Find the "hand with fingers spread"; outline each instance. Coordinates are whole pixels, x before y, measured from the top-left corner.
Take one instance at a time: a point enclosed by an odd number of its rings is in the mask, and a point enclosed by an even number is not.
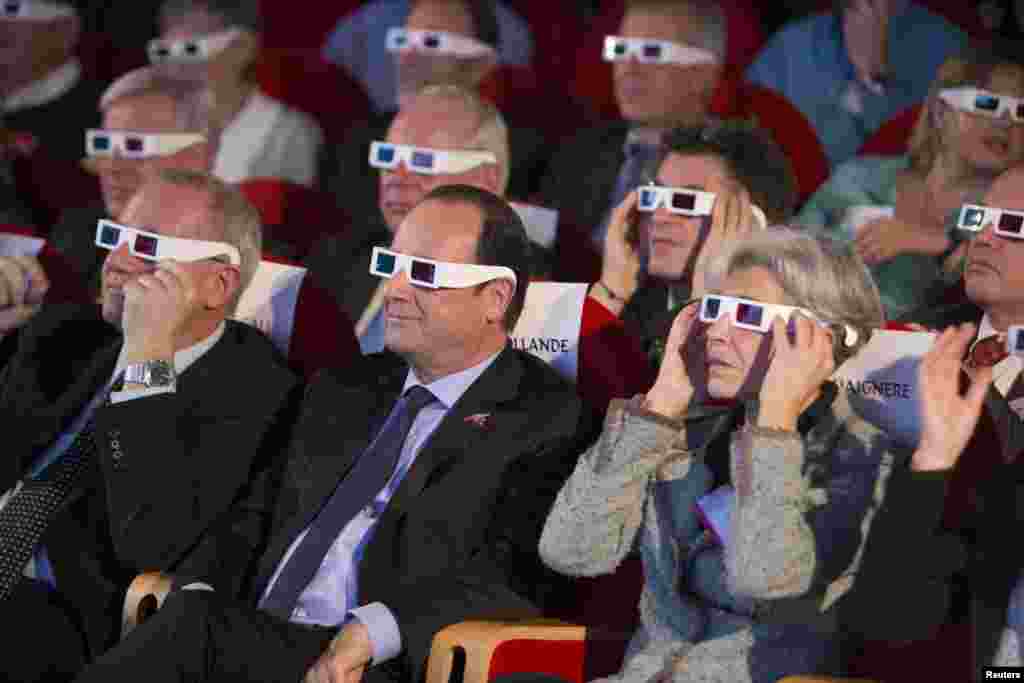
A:
[[[701,244],[694,265],[694,271],[691,292],[691,296],[701,296],[706,288],[705,275],[707,267],[715,258],[732,245],[737,244],[752,234],[761,227],[753,212],[753,205],[746,189],[738,184],[732,184],[729,190],[717,192],[706,239]]]
[[[639,286],[641,260],[636,230],[638,220],[637,209],[638,193],[632,190],[611,213],[605,240],[601,278],[595,289],[596,293],[602,290],[607,295],[599,301],[615,313],[620,313],[626,302],[630,300]]]
[[[172,357],[176,346],[176,337],[185,326],[195,306],[196,288],[194,277],[189,270],[180,263],[172,260],[161,261],[154,271],[137,276],[123,285],[124,309],[122,323],[125,339],[126,360],[130,362]]]
[[[360,683],[366,669],[372,660],[372,645],[367,627],[359,621],[352,621],[343,627],[322,655],[307,672],[304,678],[304,683]]]
[[[0,257],[0,340],[9,333],[19,328],[38,312],[50,285],[43,269],[36,258],[29,256],[17,256],[13,257]]]
[[[950,469],[955,465],[971,437],[979,420],[985,396],[992,381],[992,367],[986,367],[975,370],[970,378],[967,392],[961,395],[960,388],[962,360],[977,330],[973,324],[967,324],[948,328],[938,335],[932,347],[922,360],[918,371],[922,409],[922,429],[920,443],[912,458],[912,468],[921,471]]]
[[[771,359],[759,393],[759,426],[790,431],[795,430],[799,416],[816,397],[822,385],[834,373],[835,365],[832,333],[817,322],[797,312],[791,322],[776,317],[772,325],[771,340]],[[792,336],[788,333],[787,326],[793,330]]]
[[[945,250],[948,244],[947,238],[939,232],[926,229],[916,224],[898,218],[882,217],[871,221],[863,226],[858,232],[855,239],[856,250],[867,265],[875,265],[889,260],[903,253],[940,254]]]
[[[706,370],[704,361],[705,349],[704,337],[700,332],[701,323],[697,319],[700,305],[699,300],[683,308],[677,315],[671,328],[657,379],[651,390],[647,393],[644,408],[670,418],[680,417],[695,400],[699,402],[705,398],[707,380],[705,374]]]

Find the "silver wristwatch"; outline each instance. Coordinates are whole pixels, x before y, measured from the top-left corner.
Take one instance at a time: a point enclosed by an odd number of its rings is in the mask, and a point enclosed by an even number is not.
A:
[[[176,374],[173,363],[165,360],[151,360],[129,365],[125,368],[123,378],[124,384],[141,384],[148,388],[169,386],[175,382]]]

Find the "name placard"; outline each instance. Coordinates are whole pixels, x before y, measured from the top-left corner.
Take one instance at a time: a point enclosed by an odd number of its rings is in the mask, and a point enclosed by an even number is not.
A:
[[[569,381],[576,383],[578,370],[578,350],[582,318],[582,311],[588,285],[583,283],[533,282],[528,288],[523,312],[510,338],[514,347],[531,353],[546,361]]]
[[[921,403],[918,388],[918,369],[922,358],[931,347],[936,335],[929,332],[913,332],[886,330],[876,330],[870,341],[860,352],[837,369],[832,378],[847,396],[852,407],[865,420],[884,429],[899,440],[910,446],[916,446],[920,436],[921,420]]]

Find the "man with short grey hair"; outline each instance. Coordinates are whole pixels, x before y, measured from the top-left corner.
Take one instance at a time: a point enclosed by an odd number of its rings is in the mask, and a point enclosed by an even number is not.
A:
[[[0,258],[0,421],[5,427],[5,445],[0,464],[0,527],[0,619],[8,625],[0,677],[9,680],[69,680],[85,663],[111,646],[118,639],[123,592],[136,573],[157,568],[185,573],[237,592],[264,531],[258,510],[265,509],[300,384],[268,339],[255,328],[226,319],[259,260],[260,225],[258,214],[237,191],[206,175],[168,170],[146,181],[115,220],[93,223],[94,240],[106,251],[100,305],[42,303],[48,286],[46,272],[30,257]]]
[[[604,59],[613,62],[615,95],[623,120],[583,130],[555,154],[541,188],[545,204],[560,211],[561,216],[591,235],[598,252],[606,234],[609,214],[641,180],[641,169],[652,159],[664,133],[673,127],[702,124],[712,113],[712,101],[721,86],[727,36],[725,18],[719,4],[708,0],[631,0],[616,36],[605,36]]]
[[[84,280],[91,293],[98,293],[100,272],[106,253],[94,245],[93,227],[99,218],[117,218],[149,174],[164,168],[183,168],[205,173],[210,169],[217,147],[217,133],[211,126],[204,88],[199,84],[173,80],[151,67],[144,67],[127,73],[114,82],[98,100],[103,119],[100,126],[89,130],[76,142],[77,148],[86,151],[82,166],[98,177],[103,202],[65,210],[49,232],[50,242]]]

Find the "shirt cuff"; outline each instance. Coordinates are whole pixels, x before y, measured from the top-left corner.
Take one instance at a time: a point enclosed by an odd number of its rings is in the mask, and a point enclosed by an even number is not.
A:
[[[375,602],[350,610],[348,615],[357,619],[368,629],[373,655],[371,664],[376,665],[394,658],[402,651],[402,643],[398,625],[392,613],[383,603]]]
[[[115,404],[140,398],[167,393],[175,393],[175,384],[170,385],[143,389],[119,391],[110,393],[110,403]]]

